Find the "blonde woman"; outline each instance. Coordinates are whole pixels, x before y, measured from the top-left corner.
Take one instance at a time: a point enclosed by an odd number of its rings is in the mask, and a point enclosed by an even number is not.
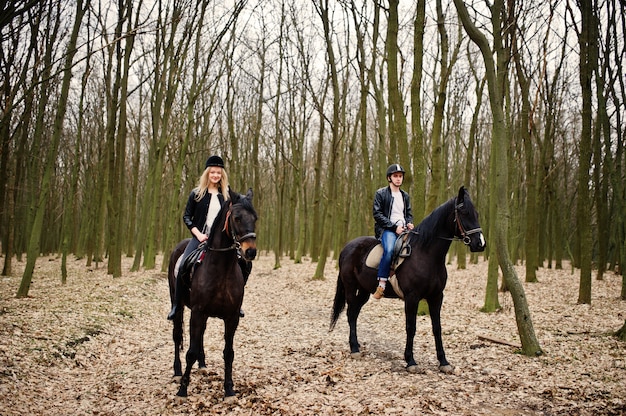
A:
[[[208,240],[210,231],[214,221],[221,208],[222,204],[229,199],[229,190],[228,177],[224,167],[224,161],[220,156],[214,155],[208,158],[205,164],[205,168],[196,186],[190,193],[183,217],[183,221],[193,236],[178,261],[175,269],[176,281],[176,299],[168,316],[168,320],[172,320],[180,303],[181,283],[182,279],[178,277],[180,266],[184,262],[188,255],[202,243]]]

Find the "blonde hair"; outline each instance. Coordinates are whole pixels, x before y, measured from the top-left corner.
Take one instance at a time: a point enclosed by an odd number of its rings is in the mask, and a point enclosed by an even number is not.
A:
[[[208,166],[204,171],[200,177],[197,185],[194,190],[196,194],[195,199],[196,201],[200,201],[206,194],[210,183],[209,174],[211,168],[216,166]],[[218,185],[220,191],[223,196],[225,201],[229,199],[229,187],[228,176],[224,168],[220,167],[221,171],[221,179]]]

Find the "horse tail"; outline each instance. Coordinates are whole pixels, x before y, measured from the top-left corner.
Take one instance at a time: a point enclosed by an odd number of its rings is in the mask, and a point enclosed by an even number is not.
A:
[[[346,304],[345,290],[343,282],[339,274],[337,281],[336,293],[333,304],[333,310],[331,318],[330,326],[329,331],[333,330],[340,315],[344,309]]]

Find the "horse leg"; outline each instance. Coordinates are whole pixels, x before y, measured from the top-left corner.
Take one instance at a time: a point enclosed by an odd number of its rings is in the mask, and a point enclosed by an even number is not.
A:
[[[420,300],[409,299],[405,299],[405,318],[406,340],[404,356],[407,370],[411,372],[416,372],[418,368],[413,353],[414,338],[416,331],[416,319],[419,301]]]
[[[183,315],[182,313],[175,317],[173,324],[173,339],[175,347],[174,370],[174,377],[179,379],[182,375],[182,367],[180,357],[180,352],[182,348],[183,342]]]
[[[349,342],[351,353],[353,357],[360,357],[360,346],[357,335],[357,320],[363,306],[369,299],[370,293],[364,290],[359,290],[356,294],[356,296],[349,296],[347,299],[347,308],[346,313],[349,326]]]
[[[442,340],[442,333],[440,316],[443,299],[443,292],[435,298],[428,300],[433,335],[435,340],[436,352],[439,363],[439,371],[446,373],[453,373],[454,367],[450,365],[446,358]]]
[[[190,376],[191,370],[200,355],[200,351],[208,317],[205,315],[199,316],[192,311],[190,322],[190,344],[186,356],[186,369],[181,379],[181,382],[177,396],[182,397],[187,397],[187,391],[190,380]]]
[[[239,316],[238,314],[233,318],[224,320],[225,326],[225,332],[224,336],[225,344],[223,352],[224,364],[224,381],[225,399],[235,395],[233,379],[232,378],[232,369],[234,357],[234,348],[233,350],[234,337],[239,321]]]
[[[204,370],[206,369],[205,349],[204,348],[204,336],[200,339],[200,344],[199,348],[197,362],[198,360],[198,368]]]

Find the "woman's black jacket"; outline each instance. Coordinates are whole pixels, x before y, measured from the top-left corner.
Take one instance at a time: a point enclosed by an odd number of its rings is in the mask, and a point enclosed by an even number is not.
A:
[[[194,227],[196,227],[205,234],[209,234],[210,230],[204,230],[206,219],[208,212],[209,204],[211,203],[212,195],[208,191],[200,201],[196,201],[196,190],[194,189],[190,193],[182,220],[190,231]],[[217,195],[220,205],[223,205],[224,198],[220,191]]]

